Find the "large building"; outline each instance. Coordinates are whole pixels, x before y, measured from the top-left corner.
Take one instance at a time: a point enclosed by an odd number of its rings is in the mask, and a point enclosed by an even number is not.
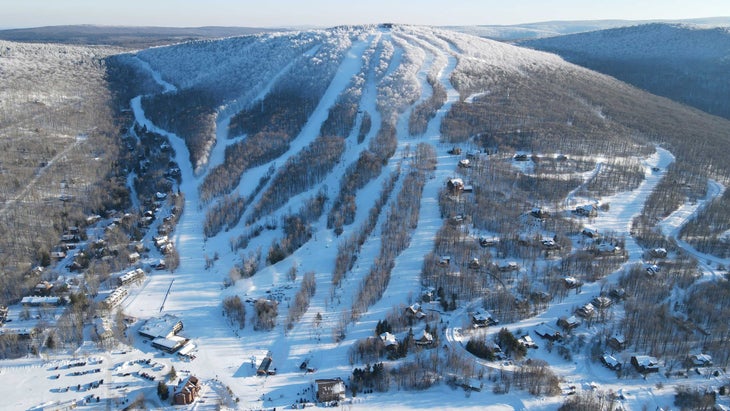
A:
[[[165,351],[169,353],[173,353],[187,344],[189,339],[177,335],[183,328],[183,322],[177,317],[170,314],[165,314],[164,316],[147,320],[140,328],[137,332],[141,335],[152,340],[152,346],[158,349]]]

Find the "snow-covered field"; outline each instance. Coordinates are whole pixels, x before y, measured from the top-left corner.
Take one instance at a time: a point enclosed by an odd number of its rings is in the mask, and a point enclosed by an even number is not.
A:
[[[151,271],[142,284],[132,286],[121,306],[125,314],[138,320],[127,332],[133,336],[133,347],[122,346],[105,353],[90,344],[69,355],[53,354],[0,362],[0,392],[8,409],[28,409],[45,405],[60,409],[76,399],[80,409],[120,409],[144,393],[147,409],[172,407],[156,398],[156,383],[175,368],[178,376],[195,375],[203,380],[203,396],[189,409],[281,409],[302,400],[314,402],[314,379],[339,377],[346,381],[353,370],[348,351],[355,341],[372,335],[375,324],[396,306],[412,304],[420,291],[423,256],[433,251],[434,239],[443,222],[438,202],[439,191],[457,167],[458,157],[446,153],[452,146],[440,142],[440,123],[459,95],[449,80],[457,65],[456,51],[427,29],[414,28],[397,31],[378,29],[355,37],[313,113],[286,153],[275,161],[282,164],[313,141],[339,95],[363,69],[362,54],[384,42],[402,43],[380,80],[374,71],[366,73],[359,108],[379,124],[379,87],[399,75],[421,90],[420,98],[406,105],[397,122],[398,150],[386,167],[389,172],[397,169],[408,152],[419,142],[431,144],[437,152],[437,166],[423,189],[418,224],[408,247],[398,256],[387,289],[373,306],[357,320],[347,325],[345,339],[337,343],[333,337],[337,326],[350,309],[359,286],[381,248],[380,223],[363,244],[356,264],[333,294],[331,290],[333,264],[339,244],[353,227],[337,238],[326,226],[325,216],[314,224],[312,238],[292,255],[227,288],[223,286],[231,268],[242,259],[240,251],[231,251],[231,231],[205,239],[202,228],[208,205],[200,202],[198,190],[207,173],[195,171],[183,139],[154,125],[144,113],[140,96],[131,101],[135,122],[170,139],[183,180],[178,189],[185,195],[185,209],[171,237],[180,255],[180,266],[173,271]],[[344,401],[347,409],[556,410],[565,397],[534,397],[516,389],[498,395],[488,389],[471,392],[441,384],[425,391],[366,393]],[[565,383],[581,390],[622,391],[624,409],[653,409],[672,405],[676,381],[659,374],[617,380],[616,373],[591,360],[588,348],[574,352],[572,360],[566,360],[542,346],[529,352],[528,358],[546,359]],[[646,170],[644,181],[634,190],[599,199],[611,207],[590,222],[594,228],[624,236],[630,264],[641,262],[642,250],[628,233],[632,222],[663,175],[651,169],[665,170],[675,157],[668,151],[659,147],[654,154],[642,160]],[[269,332],[255,331],[251,325],[239,330],[222,315],[222,299],[237,294],[244,300],[262,297],[279,299],[279,325]],[[172,313],[184,322],[182,333],[195,347],[191,358],[162,353],[136,332],[145,320]],[[422,136],[409,136],[407,117],[414,106],[431,94],[426,78],[432,69],[447,92],[447,101],[430,121]],[[527,333],[542,322],[553,322],[598,295],[602,284],[589,283],[536,316],[505,327]],[[314,272],[318,288],[303,318],[289,331],[282,325],[293,296],[299,288],[302,276],[291,282],[286,273],[296,263],[299,273]],[[171,68],[140,53],[141,66],[168,91],[199,78],[193,62],[176,72]],[[519,65],[540,54],[521,50],[511,54],[510,47],[498,44],[468,52],[474,59],[487,59],[490,52],[497,56],[494,65],[506,70],[519,70]],[[713,182],[706,198],[681,208],[660,224],[664,233],[676,238],[677,229],[700,210],[702,205],[723,193],[723,186]],[[321,183],[290,200],[285,209],[327,187],[333,197],[338,179],[359,154],[351,139],[342,160]],[[446,324],[445,343],[450,349],[464,351],[468,304],[441,317]],[[365,219],[387,172],[358,191],[355,228]],[[223,110],[217,121],[217,138],[205,170],[222,163],[231,110]],[[290,69],[282,58],[257,80],[256,91],[240,98],[258,102],[279,75]],[[242,192],[255,184],[268,165],[247,172],[238,188]],[[251,245],[265,248],[281,235],[280,230],[265,230]],[[267,354],[272,356],[275,375],[256,376],[256,367]],[[489,375],[510,369],[511,364],[475,360]],[[296,53],[311,51],[317,41],[298,36]],[[716,380],[693,376],[681,383],[712,384]],[[394,96],[394,106],[401,105],[409,96]],[[579,331],[589,339],[597,330],[586,328]],[[472,42],[462,35],[457,43],[464,48]],[[305,372],[298,366],[305,361],[315,372]],[[155,383],[141,377],[142,372],[156,377]],[[616,282],[620,270],[603,281]],[[585,180],[598,173],[598,169],[585,173]],[[253,306],[247,302],[248,318],[253,316]],[[365,146],[374,135],[374,130],[366,136]],[[679,246],[689,251],[689,246],[679,241]],[[551,65],[558,59],[544,57]],[[152,242],[151,232],[144,241]]]

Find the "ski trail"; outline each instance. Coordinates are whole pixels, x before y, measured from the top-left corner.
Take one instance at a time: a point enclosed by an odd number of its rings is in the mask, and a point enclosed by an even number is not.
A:
[[[651,168],[658,167],[664,169],[674,161],[674,156],[666,150],[657,146],[656,153],[644,160],[645,170],[645,178],[636,190],[619,193],[602,199],[602,203],[610,206],[609,210],[600,214],[593,221],[593,226],[601,232],[612,232],[625,238],[625,248],[629,256],[629,261],[640,261],[644,250],[636,242],[634,238],[629,235],[633,219],[639,215],[647,199],[663,176],[658,173],[652,173]]]
[[[680,232],[686,223],[700,213],[715,199],[720,197],[724,194],[726,187],[714,180],[709,180],[707,193],[705,197],[694,203],[686,203],[681,206],[671,214],[656,225],[664,235],[674,240],[677,245],[687,253],[695,258],[700,266],[704,267],[705,279],[721,279],[723,274],[716,271],[710,264],[723,265],[727,266],[730,265],[730,259],[725,259],[701,252],[679,237]]]
[[[586,172],[582,174],[583,183],[579,185],[569,192],[565,200],[564,205],[565,209],[569,209],[573,206],[577,204],[577,202],[575,198],[577,193],[588,185],[600,172],[603,166],[603,161],[598,161],[594,169]]]
[[[38,181],[55,162],[67,154],[84,140],[81,136],[78,136],[72,144],[69,145],[63,150],[57,154],[36,172],[34,176],[23,189],[23,190],[12,198],[7,200],[0,210],[0,216],[4,216],[10,207],[17,203],[28,194],[29,191],[35,186]]]
[[[199,174],[199,182],[204,181],[210,170],[223,163],[225,155],[225,148],[240,141],[246,137],[245,135],[237,136],[229,136],[228,129],[232,118],[247,106],[249,106],[263,100],[278,81],[293,68],[298,59],[294,59],[272,77],[269,80],[254,97],[250,100],[250,92],[234,101],[229,103],[222,109],[218,112],[216,124],[216,139],[215,143],[210,151],[207,162]],[[321,47],[321,43],[313,47],[304,53],[299,57],[312,57]],[[241,182],[234,192],[240,192],[242,188]],[[261,87],[260,85],[253,90],[255,90]]]
[[[163,87],[165,93],[177,91],[177,87],[161,78],[161,74],[153,69],[149,63],[138,56],[134,54],[133,58],[138,64],[142,68],[150,74],[157,83]]]
[[[242,177],[237,190],[258,180],[272,164],[284,164],[314,141],[319,135],[320,128],[329,115],[329,110],[335,103],[340,94],[348,85],[352,77],[360,72],[362,64],[361,57],[368,45],[372,44],[373,38],[372,36],[367,40],[358,42],[353,44],[347,52],[336,73],[319,102],[296,138],[292,140],[287,151],[273,161],[247,171]],[[287,203],[278,208],[279,212],[288,208],[309,194],[312,190],[307,190],[291,197]],[[253,207],[249,207],[241,218],[234,230],[239,230],[253,211]],[[260,191],[250,204],[256,204],[272,183],[273,177]],[[277,169],[277,173],[283,172]]]
[[[445,180],[452,174],[457,162],[457,158],[446,153],[447,149],[440,143],[440,128],[441,122],[453,103],[458,101],[459,95],[450,82],[450,76],[456,66],[456,58],[450,55],[447,58],[447,65],[439,72],[438,81],[447,89],[447,101],[437,112],[435,117],[429,121],[426,132],[418,138],[406,139],[408,135],[407,122],[402,123],[398,131],[399,141],[426,142],[434,147],[437,155],[437,165],[424,186],[420,204],[417,231],[414,231],[409,246],[400,253],[391,272],[390,282],[380,300],[368,309],[368,310],[357,323],[371,323],[371,327],[357,326],[352,337],[364,338],[371,332],[377,321],[381,319],[394,307],[413,303],[420,288],[421,274],[421,266],[417,264],[410,264],[409,261],[422,261],[424,256],[433,251],[435,237],[443,222],[438,203],[438,195]],[[395,158],[401,157],[396,154]]]

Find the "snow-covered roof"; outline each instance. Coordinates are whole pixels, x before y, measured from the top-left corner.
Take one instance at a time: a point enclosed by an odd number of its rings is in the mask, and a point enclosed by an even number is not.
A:
[[[433,340],[433,336],[424,330],[420,333],[419,333],[417,339],[416,337],[416,341],[423,343],[431,343]]]
[[[166,338],[162,337],[155,338],[152,342],[153,345],[169,350],[173,350],[183,344],[187,339],[183,337],[173,335]]]
[[[166,314],[161,317],[156,318],[152,318],[146,321],[138,331],[142,335],[152,338],[156,338],[160,337],[165,338],[175,334],[176,325],[181,322],[179,318],[170,314]]]
[[[143,270],[139,268],[138,269],[129,271],[119,277],[119,281],[122,283],[126,283],[134,280],[134,279],[143,277],[145,274]],[[139,256],[139,254],[136,255]],[[131,258],[131,253],[130,256]]]
[[[27,296],[22,298],[21,303],[23,305],[41,305],[45,304],[52,305],[60,303],[60,297],[52,297],[48,296],[44,297],[40,296]]]
[[[484,312],[478,312],[474,313],[473,317],[474,321],[479,322],[486,322],[491,321],[493,317],[492,316],[488,311]]]
[[[655,366],[658,364],[658,360],[655,358],[651,356],[643,355],[636,355],[638,356],[634,356],[635,361],[639,366],[644,367],[650,367]]]
[[[698,365],[698,366],[710,364],[712,363],[712,357],[707,354],[701,353],[699,354],[695,354],[691,356],[692,361],[694,365]]]
[[[603,361],[608,365],[614,367],[619,366],[621,362],[611,355],[605,353],[602,357]]]
[[[191,352],[196,348],[196,345],[192,343],[189,343],[185,345],[178,351],[178,354],[183,355],[187,355]]]
[[[385,332],[380,335],[380,338],[383,342],[386,347],[399,344],[396,338],[393,334],[389,332]]]

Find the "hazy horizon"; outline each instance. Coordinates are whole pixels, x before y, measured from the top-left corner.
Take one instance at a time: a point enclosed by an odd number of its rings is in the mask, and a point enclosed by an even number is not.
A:
[[[193,0],[159,0],[152,2],[133,0],[123,2],[101,2],[89,0],[0,0],[3,12],[0,16],[0,29],[25,28],[66,25],[189,27],[218,26],[249,27],[326,27],[344,25],[372,24],[386,22],[421,25],[445,26],[452,25],[509,25],[557,21],[613,20],[679,20],[730,16],[730,2],[723,0],[703,0],[691,3],[682,1],[650,0],[637,3],[627,0],[600,1],[572,0],[559,0],[552,2],[536,0],[524,0],[508,6],[498,0],[459,0],[446,4],[436,0],[424,0],[416,2],[408,0],[373,0],[369,2],[349,2],[345,8],[342,3],[331,0],[313,0],[306,2],[283,0],[262,3],[249,0],[212,0],[203,4]]]

